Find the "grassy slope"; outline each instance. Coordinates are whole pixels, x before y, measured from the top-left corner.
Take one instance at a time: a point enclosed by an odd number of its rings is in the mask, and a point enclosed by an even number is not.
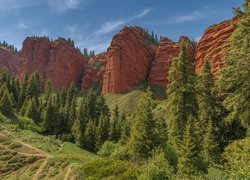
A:
[[[11,124],[11,121],[0,113],[0,170],[0,179],[11,179],[15,180],[24,179],[95,179],[105,178],[110,179],[135,179],[137,173],[139,168],[135,165],[126,161],[115,160],[108,158],[102,158],[90,152],[84,150],[71,143],[61,141],[52,136],[43,136],[37,133],[27,130],[18,130],[16,124]],[[21,144],[26,144],[25,155],[19,153]],[[2,134],[7,134],[7,137],[1,137]]]

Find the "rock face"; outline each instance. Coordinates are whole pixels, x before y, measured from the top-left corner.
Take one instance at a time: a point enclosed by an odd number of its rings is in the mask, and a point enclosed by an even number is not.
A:
[[[146,80],[152,62],[154,58],[155,52],[154,48],[148,45],[143,38],[141,34],[143,30],[138,27],[124,27],[118,34],[114,36],[111,44],[108,50],[106,58],[107,62],[104,75],[103,82],[102,90],[103,94],[112,93],[118,93],[127,92],[131,90],[134,85],[143,80]]]
[[[206,30],[205,30],[204,34],[200,40],[196,47],[196,72],[200,72],[205,59],[206,58],[209,60],[211,67],[213,73],[214,73],[219,69],[220,69],[222,64],[221,59],[224,57],[230,46],[230,44],[228,41],[235,29],[234,25],[233,24],[238,22],[238,18],[237,20],[236,18],[231,21],[226,21],[216,25],[210,27]]]
[[[43,84],[50,79],[52,82],[52,88],[57,89],[69,87],[72,82],[81,86],[82,91],[89,88],[93,85],[98,84],[102,84],[102,90],[103,94],[112,93],[121,93],[130,91],[137,84],[141,81],[146,81],[151,85],[155,85],[161,88],[166,88],[167,84],[167,75],[170,68],[173,57],[178,57],[181,41],[191,41],[186,37],[182,36],[178,42],[173,42],[166,38],[162,39],[159,47],[149,45],[143,37],[143,29],[134,25],[133,27],[124,27],[118,34],[114,36],[107,53],[100,54],[93,57],[88,60],[85,56],[73,47],[63,38],[59,38],[53,42],[46,38],[30,37],[26,38],[23,45],[20,55],[8,48],[0,46],[0,68],[3,68],[22,78],[27,73],[29,74],[36,70],[41,74]],[[221,59],[224,57],[230,46],[229,39],[236,28],[233,24],[239,22],[238,18],[209,27],[205,32],[203,36],[196,46],[195,62],[196,66],[196,72],[200,72],[202,66],[205,58],[209,59],[214,74],[222,65]],[[187,52],[192,58],[194,49],[188,47]]]
[[[41,74],[43,82],[50,80],[52,81],[52,88],[57,89],[67,87],[69,87],[71,83],[80,84],[83,72],[84,72],[87,61],[83,55],[75,49],[69,45],[67,41],[62,38],[58,38],[56,41],[52,42],[44,38],[26,38],[23,44],[23,49],[22,47],[21,55],[24,60],[22,66],[20,76],[22,76],[26,73],[30,74],[31,73],[36,70]]]
[[[151,69],[149,73],[148,83],[151,85],[154,85],[161,88],[166,88],[168,83],[168,72],[171,66],[172,59],[176,57],[178,57],[180,51],[180,47],[183,42],[184,42],[188,45],[186,45],[186,50],[188,55],[189,61],[193,62],[194,58],[194,51],[192,46],[193,46],[189,38],[184,36],[181,36],[178,42],[174,42],[166,38],[161,39],[160,45],[156,53],[154,61],[153,61]]]
[[[20,61],[21,57],[16,53],[10,49],[2,46],[0,46],[0,68],[2,68],[10,72],[15,75],[20,71]]]
[[[169,70],[171,66],[171,62],[173,58],[178,56],[180,47],[180,43],[181,41],[185,41],[187,40],[183,37],[181,37],[179,42],[176,43],[166,38],[162,38],[160,44],[160,45],[156,53],[154,61],[153,61],[151,69],[149,73],[148,82],[150,85],[154,85],[159,87],[162,88],[166,88],[167,84],[167,75]]]
[[[102,53],[102,54],[97,55],[89,59],[88,64],[88,65],[82,79],[81,91],[83,92],[85,90],[89,88],[93,85],[101,84],[102,82],[105,69],[106,61],[105,62],[106,53]]]

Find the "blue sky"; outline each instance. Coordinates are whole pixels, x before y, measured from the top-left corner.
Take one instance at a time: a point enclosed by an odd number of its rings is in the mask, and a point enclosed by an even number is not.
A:
[[[105,51],[112,39],[112,36],[118,32],[124,25],[137,25],[152,30],[159,35],[165,36],[174,40],[178,40],[179,36],[184,35],[188,36],[192,39],[199,39],[202,35],[204,30],[209,26],[232,17],[232,7],[240,6],[243,0],[0,0],[0,41],[6,40],[9,44],[13,44],[20,49],[23,41],[27,36],[38,35],[47,35],[53,39],[58,37],[71,38],[74,40],[76,45],[82,49],[85,48],[99,52]]]

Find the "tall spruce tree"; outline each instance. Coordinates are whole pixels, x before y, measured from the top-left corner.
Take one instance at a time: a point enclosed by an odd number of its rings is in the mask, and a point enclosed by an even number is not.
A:
[[[39,110],[37,106],[35,98],[31,98],[28,100],[28,104],[25,111],[25,115],[24,113],[25,116],[34,120],[34,122],[39,123],[40,121],[40,115]]]
[[[95,151],[96,149],[96,138],[97,140],[96,133],[96,126],[94,121],[92,120],[90,120],[87,124],[86,129],[84,135],[84,147],[89,150],[91,151]]]
[[[225,57],[224,62],[225,67],[221,70],[218,82],[218,86],[221,90],[220,94],[224,97],[223,104],[228,112],[226,119],[225,117],[226,122],[233,123],[234,120],[240,122],[243,127],[248,128],[248,137],[250,134],[250,98],[250,51],[250,4],[249,0],[245,0],[243,6],[243,14],[240,19],[240,20],[236,25],[236,29],[232,36],[231,41],[231,48],[227,56]]]
[[[149,89],[148,89],[138,106],[134,117],[132,126],[131,135],[128,143],[129,147],[135,156],[135,157],[144,159],[150,157],[153,149],[156,147],[155,141],[156,137],[155,129],[156,127],[156,120],[154,119],[153,112],[152,112],[156,105],[156,104],[152,97],[152,94]]]
[[[24,79],[21,84],[20,93],[18,99],[18,105],[19,109],[21,109],[26,98],[26,92],[28,84],[28,74],[25,74],[25,75]]]
[[[203,65],[201,74],[198,76],[197,87],[198,94],[199,116],[199,125],[200,129],[199,130],[201,147],[202,149],[203,159],[208,165],[214,163],[217,159],[218,161],[219,149],[218,151],[219,145],[218,147],[219,141],[219,134],[218,130],[220,122],[220,117],[218,114],[218,106],[217,99],[213,92],[212,92],[214,88],[214,84],[213,75],[212,75],[210,66],[208,60],[206,59]]]
[[[167,89],[167,105],[168,111],[167,115],[168,139],[171,144],[177,147],[179,147],[181,140],[182,140],[184,128],[186,124],[188,118],[191,114],[193,117],[197,117],[197,103],[195,87],[195,82],[196,78],[194,69],[194,65],[190,62],[187,61],[194,57],[189,57],[186,53],[186,47],[185,43],[182,43],[180,51],[180,54],[178,58],[174,58],[172,62],[168,77],[168,81],[169,83]]]
[[[178,174],[183,177],[188,176],[194,175],[198,173],[200,165],[199,164],[200,159],[199,158],[198,141],[196,132],[197,130],[196,126],[197,124],[197,119],[192,116],[189,116],[185,127],[183,136],[183,140],[180,147],[181,151],[178,161]]]
[[[120,139],[121,131],[120,118],[118,106],[116,105],[113,111],[110,123],[109,136],[110,140],[116,142]]]
[[[12,116],[13,114],[13,110],[10,98],[10,95],[7,89],[7,87],[3,95],[0,100],[0,112],[3,114],[7,116]]]

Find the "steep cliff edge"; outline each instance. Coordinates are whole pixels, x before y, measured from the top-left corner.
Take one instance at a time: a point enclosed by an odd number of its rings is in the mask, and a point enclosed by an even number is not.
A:
[[[20,72],[20,67],[21,61],[20,63],[21,58],[17,53],[10,49],[6,47],[2,46],[0,46],[0,68],[4,69],[10,72],[15,75]]]
[[[222,58],[224,57],[230,46],[229,39],[234,31],[236,27],[233,25],[239,21],[236,17],[232,20],[223,22],[212,26],[205,30],[204,34],[198,43],[196,47],[196,72],[200,72],[205,59],[206,58],[209,60],[211,67],[213,73],[214,73],[219,69],[222,67]]]
[[[171,63],[173,58],[178,56],[179,54],[180,46],[182,42],[186,42],[189,45],[191,42],[187,37],[181,36],[178,42],[174,42],[166,38],[162,38],[160,44],[160,45],[156,53],[151,69],[149,73],[148,84],[157,86],[161,88],[166,88],[167,84],[167,80],[168,72],[171,66]],[[193,56],[193,52],[187,45],[187,53],[188,53]]]
[[[49,80],[53,81],[52,82],[52,88],[57,89],[67,87],[69,87],[71,83],[81,84],[81,78],[86,66],[87,62],[86,58],[78,51],[74,48],[70,46],[68,42],[64,38],[59,38],[53,42],[51,42],[45,38],[30,37],[25,39],[21,53],[21,57],[24,59],[22,63],[21,71],[19,75],[22,76],[26,73],[30,74],[34,71],[38,71],[40,74],[44,83]]]
[[[102,90],[103,94],[112,93],[118,93],[127,92],[131,90],[134,85],[143,80],[147,79],[148,72],[155,55],[155,51],[153,47],[147,44],[142,35],[143,29],[138,27],[134,26],[132,27],[124,27],[118,34],[114,36],[110,46],[108,50],[106,58],[106,62],[107,62],[104,75],[103,82]]]
[[[84,74],[82,78],[81,89],[82,92],[87,89],[94,85],[102,84],[103,77],[105,69],[106,62],[105,57],[106,57],[106,53],[102,53],[90,58],[88,62],[88,65]]]

